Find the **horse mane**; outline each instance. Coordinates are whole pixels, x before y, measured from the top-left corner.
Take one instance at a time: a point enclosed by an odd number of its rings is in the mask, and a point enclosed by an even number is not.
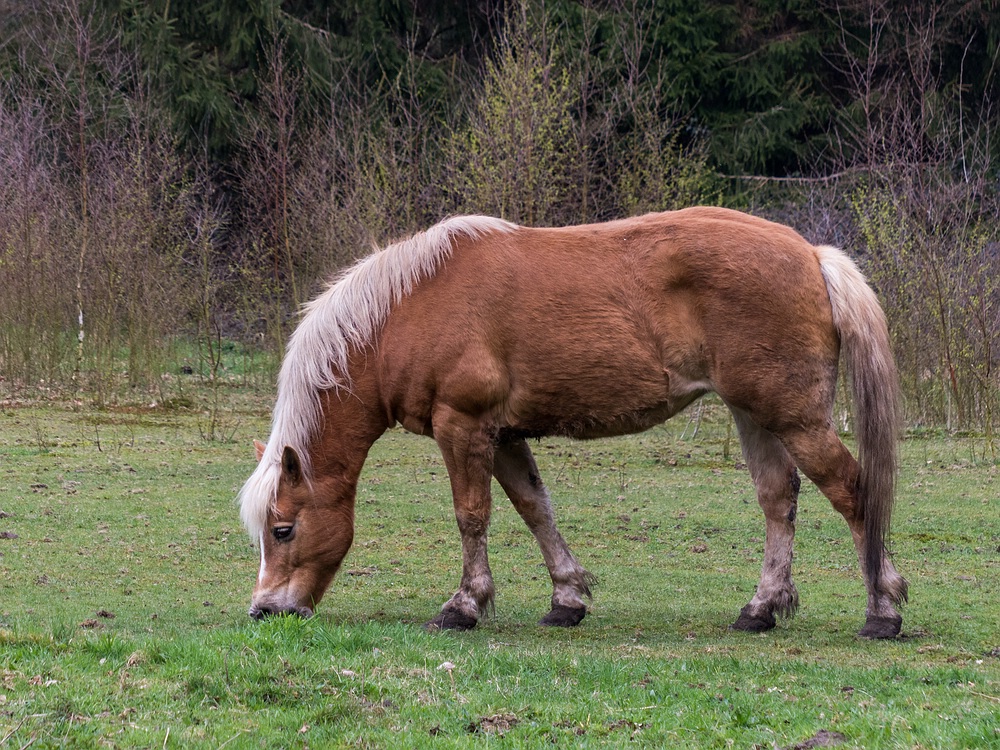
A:
[[[474,239],[492,232],[511,232],[516,225],[501,219],[484,216],[459,216],[446,219],[423,232],[388,246],[361,260],[334,279],[322,293],[303,307],[301,321],[290,338],[278,377],[277,398],[273,413],[271,433],[265,450],[255,470],[240,491],[239,500],[242,520],[252,539],[258,541],[266,523],[267,514],[276,501],[282,452],[287,445],[299,454],[305,478],[310,478],[312,469],[309,448],[321,425],[322,413],[320,395],[323,391],[349,389],[348,357],[351,351],[371,345],[394,305],[410,293],[421,280],[433,276],[451,252],[454,238],[461,234]]]

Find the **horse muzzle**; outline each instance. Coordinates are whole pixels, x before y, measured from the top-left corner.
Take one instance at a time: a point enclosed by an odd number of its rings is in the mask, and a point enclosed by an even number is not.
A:
[[[256,620],[262,620],[269,616],[285,614],[298,616],[304,618],[308,618],[312,617],[314,613],[312,608],[290,603],[280,603],[273,601],[264,601],[258,602],[256,601],[251,604],[248,613],[250,617]]]

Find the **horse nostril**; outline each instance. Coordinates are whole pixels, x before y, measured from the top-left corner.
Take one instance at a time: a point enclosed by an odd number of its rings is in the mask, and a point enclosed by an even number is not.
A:
[[[249,611],[250,617],[256,620],[261,620],[268,616],[272,614],[272,610],[266,607],[252,607]]]
[[[269,617],[282,615],[302,617],[306,619],[313,616],[313,610],[305,606],[295,606],[291,605],[283,606],[270,603],[271,604],[261,606],[257,605],[252,605],[249,610],[249,616],[254,619],[259,621]]]

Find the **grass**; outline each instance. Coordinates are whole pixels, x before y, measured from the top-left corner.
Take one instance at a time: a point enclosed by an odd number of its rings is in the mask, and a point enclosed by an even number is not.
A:
[[[687,415],[639,437],[588,443],[543,439],[534,450],[555,499],[561,530],[580,559],[600,579],[589,616],[577,630],[549,630],[534,625],[546,611],[551,588],[536,545],[498,489],[490,546],[498,593],[496,613],[471,633],[427,633],[421,629],[457,585],[461,553],[445,474],[433,442],[394,431],[375,444],[359,488],[355,545],[315,618],[250,622],[245,614],[258,560],[238,521],[233,497],[253,465],[252,437],[266,437],[268,403],[234,387],[225,396],[234,442],[205,440],[205,414],[196,409],[125,406],[99,411],[63,402],[4,404],[0,412],[0,747],[467,747],[502,743],[506,747],[811,747],[827,741],[846,748],[1000,748],[1000,528],[997,524],[998,465],[985,460],[976,438],[929,434],[906,441],[894,531],[895,561],[912,586],[900,640],[863,642],[853,635],[863,622],[864,593],[846,526],[811,485],[803,483],[794,573],[803,604],[797,615],[763,636],[731,633],[726,628],[753,593],[762,555],[763,523],[734,438],[718,412],[708,409],[696,435]]]

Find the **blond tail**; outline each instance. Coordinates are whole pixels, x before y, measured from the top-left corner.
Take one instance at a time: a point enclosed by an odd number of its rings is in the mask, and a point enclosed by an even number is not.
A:
[[[822,270],[832,305],[834,323],[840,335],[842,356],[846,363],[855,407],[855,424],[860,468],[858,499],[863,517],[865,537],[864,562],[869,583],[877,593],[881,587],[882,559],[887,547],[897,471],[897,443],[901,419],[898,375],[891,351],[886,320],[877,298],[852,260],[835,247],[817,247]]]

